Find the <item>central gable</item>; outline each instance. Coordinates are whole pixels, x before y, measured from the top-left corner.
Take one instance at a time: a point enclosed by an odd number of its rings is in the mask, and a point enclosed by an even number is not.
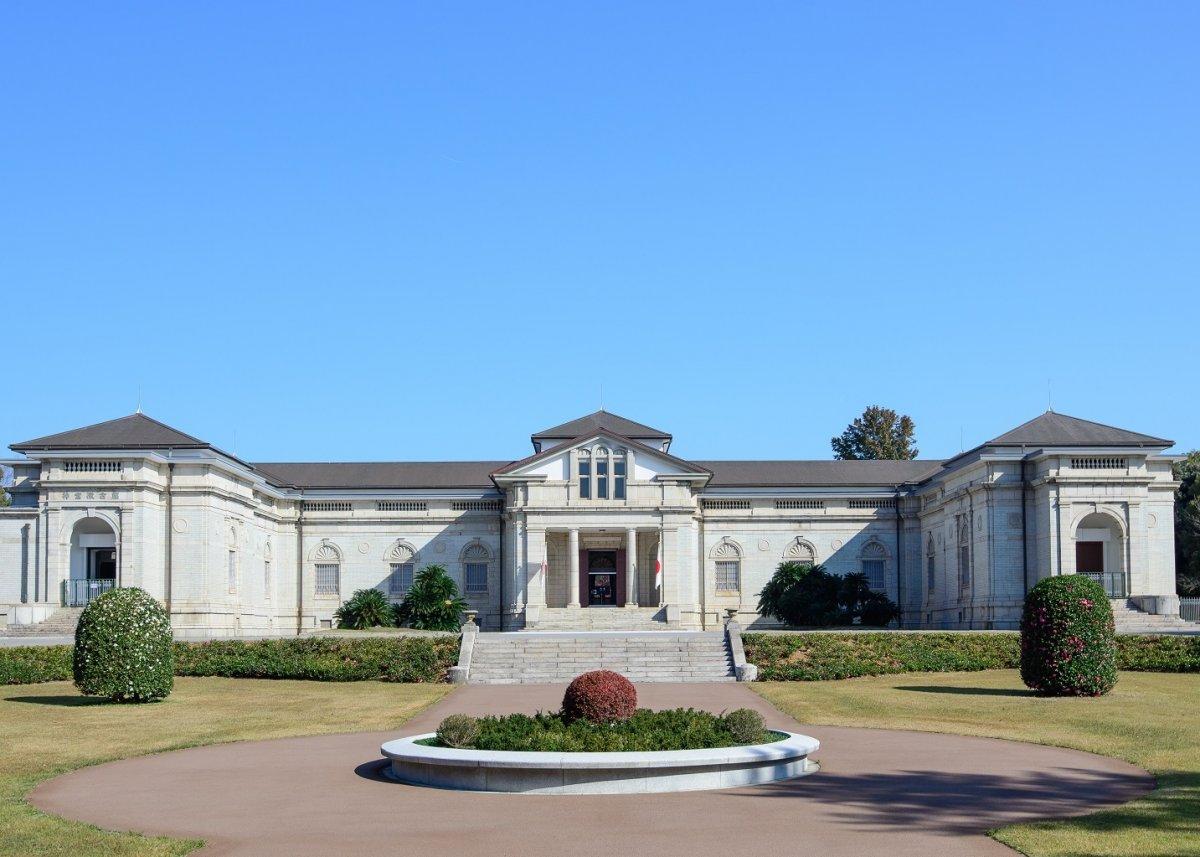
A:
[[[569,481],[572,476],[572,457],[582,453],[593,459],[606,455],[614,457],[624,454],[632,466],[628,475],[635,481],[648,481],[663,475],[681,476],[707,480],[712,474],[707,468],[681,459],[614,432],[602,431],[579,436],[522,460],[510,464],[495,471],[493,477],[508,480],[534,479],[552,481]]]

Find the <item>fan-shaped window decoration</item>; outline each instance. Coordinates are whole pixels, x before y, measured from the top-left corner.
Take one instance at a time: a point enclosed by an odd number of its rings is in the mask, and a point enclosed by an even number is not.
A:
[[[579,493],[580,498],[585,499],[590,499],[591,495],[591,485],[592,465],[590,451],[582,448],[578,453]]]
[[[740,591],[740,568],[742,552],[737,544],[727,538],[718,543],[711,551],[710,556],[715,560],[714,569],[714,583],[716,592],[735,593]]]
[[[416,558],[416,551],[412,546],[403,541],[398,541],[388,549],[385,559],[389,563],[388,592],[391,597],[404,597],[412,584],[415,572]]]
[[[465,548],[462,555],[464,566],[464,589],[467,594],[482,594],[488,592],[488,572],[491,559],[491,552],[486,546],[480,543],[473,543]]]
[[[813,565],[816,563],[816,556],[814,547],[811,544],[800,537],[795,537],[788,545],[784,553],[783,560],[790,562],[796,562],[804,564]]]
[[[861,556],[862,573],[866,575],[870,589],[877,591],[884,591],[886,587],[885,579],[886,565],[886,552],[883,546],[877,542],[869,542],[863,549]]]
[[[626,499],[627,465],[627,457],[625,449],[617,449],[612,459],[613,477],[613,499],[623,500]]]

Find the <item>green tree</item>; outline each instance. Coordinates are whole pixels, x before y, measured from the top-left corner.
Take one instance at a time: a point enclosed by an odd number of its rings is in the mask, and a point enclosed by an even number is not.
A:
[[[1175,494],[1175,526],[1177,591],[1182,596],[1200,596],[1200,450],[1192,450],[1185,459],[1174,466],[1174,476],[1181,483]]]
[[[458,630],[466,603],[460,596],[456,585],[442,565],[427,565],[418,572],[402,603],[396,609],[396,624],[419,629],[449,631]]]
[[[900,415],[894,410],[877,406],[870,406],[848,426],[841,436],[832,438],[831,442],[835,458],[843,460],[911,460],[917,457],[918,451],[914,444],[915,423],[908,415]]]
[[[0,507],[6,507],[11,505],[12,499],[6,488],[12,484],[14,470],[12,468],[4,466],[0,466]]]

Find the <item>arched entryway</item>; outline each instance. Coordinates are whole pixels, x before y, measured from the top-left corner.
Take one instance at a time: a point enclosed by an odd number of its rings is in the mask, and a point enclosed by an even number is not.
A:
[[[1124,537],[1119,522],[1111,516],[1104,513],[1092,513],[1080,520],[1075,531],[1075,567],[1076,573],[1085,575],[1101,583],[1110,598],[1124,598],[1129,594],[1124,557]]]
[[[64,600],[68,606],[83,606],[97,596],[117,586],[118,580],[118,555],[116,534],[110,523],[100,518],[88,517],[77,521],[72,530],[70,545],[70,573]]]

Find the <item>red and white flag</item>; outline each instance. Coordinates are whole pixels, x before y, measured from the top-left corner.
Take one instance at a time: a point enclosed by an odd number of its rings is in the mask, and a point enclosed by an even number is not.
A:
[[[663,549],[662,544],[662,539],[660,536],[657,549],[657,554],[654,565],[655,571],[655,586],[658,590],[662,588],[662,553]]]

